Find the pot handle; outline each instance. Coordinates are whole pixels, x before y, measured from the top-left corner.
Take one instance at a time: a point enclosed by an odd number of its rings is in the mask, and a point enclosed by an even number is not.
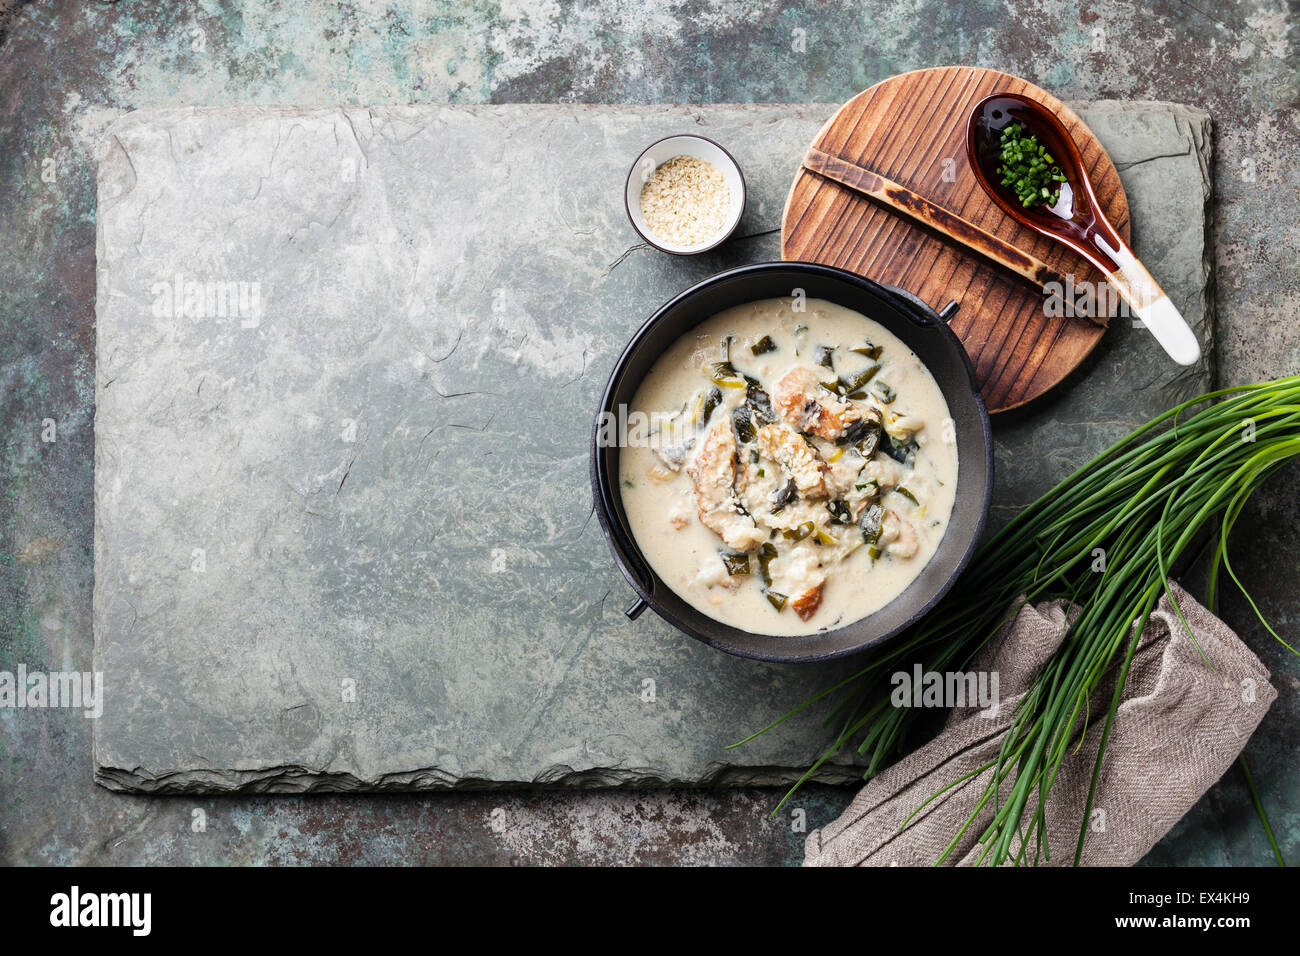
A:
[[[610,539],[615,545],[616,561],[625,578],[632,584],[648,593],[653,592],[653,578],[650,571],[632,542],[623,540],[623,535],[611,528]],[[629,620],[635,621],[648,606],[648,602],[638,594],[636,600],[623,612]]]
[[[913,293],[900,287],[880,282],[881,287],[897,297],[910,308],[904,310],[915,323],[923,327],[930,327],[940,323],[947,323],[958,310],[959,306],[955,300],[948,303],[942,310],[937,312],[923,300]]]

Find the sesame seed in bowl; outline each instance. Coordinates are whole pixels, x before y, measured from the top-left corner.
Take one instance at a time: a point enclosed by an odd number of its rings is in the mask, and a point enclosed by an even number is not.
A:
[[[628,175],[625,200],[629,218],[634,228],[646,242],[662,251],[677,255],[691,255],[714,248],[727,239],[737,227],[745,206],[745,184],[739,166],[728,152],[712,140],[694,135],[679,135],[658,140],[641,153]]]

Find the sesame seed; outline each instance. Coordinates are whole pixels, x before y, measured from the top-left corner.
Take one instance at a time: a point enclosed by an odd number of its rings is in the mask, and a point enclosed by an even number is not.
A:
[[[642,189],[640,200],[642,214],[651,233],[660,240],[678,246],[692,246],[704,244],[718,235],[726,224],[731,202],[730,190],[722,173],[715,165],[696,157],[681,155],[670,159],[660,165]]]

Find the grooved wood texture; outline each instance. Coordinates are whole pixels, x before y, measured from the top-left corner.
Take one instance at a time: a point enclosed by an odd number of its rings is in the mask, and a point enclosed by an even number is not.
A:
[[[1058,383],[1086,357],[1107,330],[1081,317],[1047,317],[1043,292],[1027,280],[982,259],[960,245],[878,203],[801,167],[790,190],[782,221],[782,257],[837,266],[912,291],[938,309],[952,299],[962,306],[950,324],[969,352],[990,411],[1008,410],[1034,399]],[[973,67],[941,67],[902,74],[871,87],[844,105],[810,145],[894,180],[1081,282],[1104,283],[1102,275],[1077,255],[1023,227],[1000,211],[980,188],[965,158],[965,121],[976,103],[991,92],[1008,91],[1032,96],[1056,112],[1077,143],[1105,213],[1127,242],[1129,235],[1129,207],[1114,164],[1079,116],[1051,94],[1015,76]]]

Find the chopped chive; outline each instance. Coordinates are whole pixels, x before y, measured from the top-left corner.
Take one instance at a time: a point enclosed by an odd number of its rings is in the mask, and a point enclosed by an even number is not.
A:
[[[1025,135],[1020,123],[1012,123],[1003,129],[1000,141],[1000,164],[996,169],[1001,185],[1012,189],[1025,208],[1041,205],[1054,206],[1059,200],[1059,188],[1056,184],[1067,181],[1049,151],[1032,135]]]

